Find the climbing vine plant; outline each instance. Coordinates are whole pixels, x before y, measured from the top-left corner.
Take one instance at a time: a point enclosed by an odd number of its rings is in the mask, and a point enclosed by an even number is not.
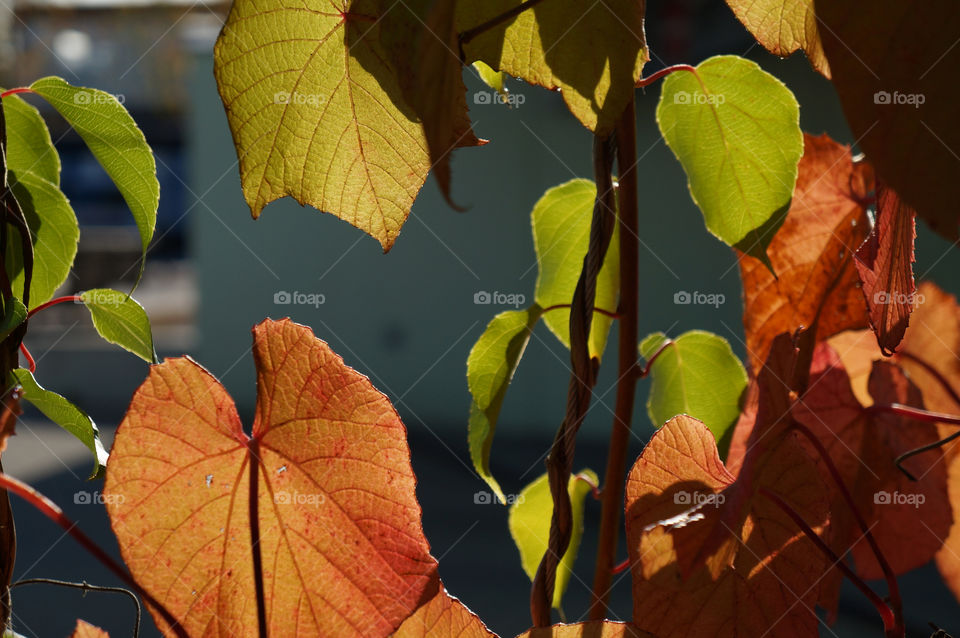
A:
[[[815,70],[831,80],[862,152],[799,127],[800,106],[787,86],[746,58],[724,55],[649,72],[642,0],[605,0],[589,6],[570,0],[431,1],[235,0],[214,52],[216,78],[238,155],[243,194],[255,218],[271,202],[287,195],[352,224],[390,251],[429,173],[452,208],[450,153],[486,143],[472,132],[462,74],[475,73],[508,105],[505,74],[554,91],[592,136],[592,176],[548,188],[530,214],[539,271],[530,306],[492,316],[464,366],[472,403],[464,409],[470,458],[497,501],[509,501],[491,469],[494,436],[507,392],[531,334],[541,320],[570,351],[566,411],[547,450],[547,470],[510,501],[509,527],[531,585],[531,636],[811,636],[838,617],[840,583],[847,578],[878,611],[877,628],[890,638],[907,634],[897,576],[934,560],[948,586],[960,597],[960,461],[952,444],[960,427],[960,304],[934,282],[915,283],[913,268],[916,217],[954,241],[960,219],[948,186],[960,176],[960,130],[952,124],[958,93],[960,11],[948,0],[915,4],[878,0],[868,10],[852,0],[726,0],[760,45],[781,56],[803,49]],[[112,560],[31,487],[3,474],[0,482],[63,526],[143,598],[163,635],[493,636],[481,621],[444,589],[421,526],[404,426],[390,402],[303,325],[267,319],[252,330],[258,393],[256,419],[247,435],[224,387],[195,361],[180,357],[153,366],[119,427],[109,461],[88,416],[44,388],[17,362],[30,315],[59,300],[83,301],[101,335],[152,362],[154,357],[145,314],[127,294],[98,290],[51,300],[76,252],[76,221],[58,186],[59,164],[41,118],[17,93],[34,93],[50,102],[80,133],[125,196],[147,249],[158,196],[151,153],[123,107],[111,99],[76,100],[86,90],[49,78],[3,93],[3,295],[4,435],[10,432],[22,397],[79,437],[95,454],[94,478],[106,471],[105,501],[126,567]],[[721,337],[703,331],[639,336],[638,220],[644,167],[635,143],[637,89],[660,83],[655,123],[681,166],[708,231],[736,252],[743,286],[746,362]],[[573,466],[577,441],[613,324],[617,322],[615,413],[604,474]],[[591,602],[584,623],[555,624],[585,524],[584,502],[591,494],[603,502]],[[647,411],[658,430],[629,469],[627,453],[638,380],[651,377]],[[607,621],[612,576],[628,569],[633,589],[632,622]],[[8,585],[13,547],[8,532],[3,574]],[[11,530],[9,507],[2,508],[2,530]],[[98,631],[81,622],[75,636]],[[628,560],[616,559],[623,536]],[[867,582],[883,579],[883,594]]]

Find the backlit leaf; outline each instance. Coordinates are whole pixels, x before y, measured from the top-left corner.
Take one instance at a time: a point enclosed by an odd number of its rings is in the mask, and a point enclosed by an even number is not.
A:
[[[157,362],[150,323],[146,313],[141,305],[131,297],[118,291],[107,289],[93,289],[81,293],[81,299],[90,312],[94,326],[99,334],[107,341],[120,346],[150,363]]]
[[[737,56],[715,56],[697,65],[695,73],[675,72],[665,78],[657,111],[657,119],[662,135],[686,172],[692,197],[701,209],[709,231],[726,243],[762,260],[766,260],[766,249],[786,214],[797,178],[797,164],[803,152],[803,139],[799,124],[799,105],[788,88],[753,62]]]
[[[382,44],[382,9],[380,0],[335,1],[237,0],[215,47],[215,74],[238,155],[244,196],[256,219],[267,203],[290,194],[299,202],[333,214],[375,237],[387,251],[393,244],[430,169],[427,141],[415,111],[405,102],[390,51]]]
[[[864,243],[856,252],[854,260],[869,311],[870,320],[881,349],[887,355],[892,354],[902,340],[915,304],[915,285],[913,272],[915,231],[915,212],[905,205],[894,191],[878,184],[877,193],[877,221]]]
[[[676,415],[685,414],[702,421],[714,434],[722,457],[726,456],[726,436],[739,417],[741,396],[747,385],[746,371],[726,340],[714,334],[702,331],[690,331],[673,340],[667,339],[663,333],[653,333],[641,342],[640,353],[647,361],[657,355],[649,369],[651,385],[647,408],[652,423],[657,428]]]
[[[34,250],[34,263],[29,297],[31,309],[51,299],[57,289],[69,276],[77,250],[79,238],[79,227],[76,216],[69,202],[58,186],[34,173],[17,175],[11,172],[9,176],[12,191],[20,204],[32,235]],[[23,298],[24,278],[22,252],[18,236],[12,232],[8,236],[6,262],[8,272],[14,273],[11,284],[15,295]]]
[[[744,322],[748,360],[752,372],[756,373],[767,356],[774,338],[784,332],[792,333],[801,327],[811,329],[816,326],[815,340],[819,341],[843,330],[866,327],[868,320],[862,294],[857,287],[857,275],[851,257],[866,237],[869,229],[866,201],[873,187],[873,177],[869,164],[853,162],[849,147],[837,143],[826,136],[804,135],[804,156],[800,160],[796,187],[786,219],[770,244],[769,253],[775,276],[757,259],[742,255],[739,260],[744,293]]]
[[[633,94],[636,81],[640,79],[643,66],[649,58],[643,27],[645,0],[612,0],[584,5],[576,0],[551,0],[524,11],[515,18],[485,31],[464,46],[468,61],[481,60],[494,68],[548,89],[559,89],[569,109],[585,127],[601,135],[610,132]],[[462,32],[482,24],[519,4],[521,0],[495,0],[484,2],[460,2],[457,6],[457,29]]]
[[[129,207],[139,232],[144,257],[154,232],[159,199],[159,187],[154,156],[143,134],[122,104],[113,96],[100,90],[73,86],[59,77],[48,77],[35,81],[30,88],[51,104],[78,133],[117,187]]]
[[[531,331],[543,312],[536,304],[529,309],[503,312],[495,317],[489,324],[470,352],[467,364],[467,378],[470,391],[473,398],[469,419],[468,438],[471,459],[476,470],[494,492],[502,504],[506,502],[502,489],[492,475],[489,465],[491,447],[504,397],[530,337]]]
[[[814,0],[726,0],[728,4],[738,18],[762,46],[777,56],[785,57],[798,50],[803,49],[814,68],[826,76],[830,76],[828,63],[824,54],[814,10]]]
[[[8,141],[6,158],[8,169],[22,175],[33,173],[58,187],[60,180],[60,159],[51,139],[47,127],[38,110],[16,95],[10,95],[2,99],[2,106],[6,120]]]
[[[936,425],[889,415],[875,415],[865,412],[853,394],[840,359],[828,345],[822,344],[815,350],[809,388],[793,411],[795,418],[809,428],[823,444],[836,464],[862,515],[894,572],[900,574],[929,562],[941,546],[952,521],[946,486],[946,469],[940,450],[934,450],[906,461],[904,466],[919,480],[911,481],[893,462],[899,454],[938,440]],[[884,575],[840,492],[834,491],[831,508],[832,514],[826,537],[839,556],[850,551],[859,574],[866,579],[879,579]],[[922,407],[919,390],[900,370],[888,362],[875,362],[869,381],[869,390],[876,403],[894,403]],[[825,587],[834,580],[832,598],[822,601],[826,608],[835,609],[840,579],[839,571],[825,576]],[[828,469],[819,461],[822,475]]]
[[[392,636],[392,638],[498,638],[489,631],[481,620],[458,600],[447,593],[442,587],[439,592],[428,602],[419,607],[415,613],[408,617]]]
[[[503,72],[494,70],[488,65],[481,61],[476,61],[472,65],[480,79],[488,86],[502,95],[506,95],[507,91],[505,87],[505,75]]]
[[[22,398],[33,405],[48,418],[81,441],[92,452],[94,459],[94,465],[90,478],[99,477],[104,470],[107,460],[107,453],[101,442],[97,426],[85,412],[57,393],[47,390],[38,384],[29,370],[18,368],[11,372],[14,382],[22,385]]]
[[[253,329],[258,396],[252,439],[244,431],[230,396],[210,374],[189,358],[170,359],[154,367],[134,397],[126,417],[117,430],[105,490],[107,509],[125,561],[138,582],[178,618],[189,635],[258,635],[251,542],[250,480],[255,475],[267,622],[270,635],[385,636],[394,632],[409,615],[440,591],[437,567],[422,531],[405,429],[389,400],[302,325],[267,320]],[[154,612],[158,626],[169,635],[170,627]]]
[[[541,561],[549,546],[549,535],[553,506],[548,477],[545,473],[525,487],[510,508],[508,523],[511,535],[520,553],[521,564],[528,577],[533,581]],[[591,470],[586,469],[570,477],[568,487],[572,511],[572,533],[569,545],[558,566],[552,604],[554,608],[559,609],[570,579],[583,532],[585,500],[591,492],[591,485],[598,485],[598,476]]]
[[[591,180],[575,179],[564,184],[548,189],[535,205],[531,214],[534,242],[539,268],[534,297],[537,304],[542,308],[571,303],[588,248],[592,213],[596,196],[596,186]],[[619,288],[619,229],[614,233],[597,280],[595,307],[610,312],[616,311]],[[611,317],[598,313],[593,314],[589,344],[591,357],[601,358],[612,321]],[[559,308],[544,313],[544,322],[563,344],[569,348],[569,308]]]

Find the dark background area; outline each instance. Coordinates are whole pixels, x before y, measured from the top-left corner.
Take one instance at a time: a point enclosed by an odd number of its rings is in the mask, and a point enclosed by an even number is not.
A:
[[[89,7],[22,3],[9,26],[15,63],[3,69],[3,86],[23,85],[47,73],[120,94],[157,154],[162,199],[157,232],[139,297],[151,316],[161,357],[189,353],[223,381],[249,425],[255,400],[250,328],[265,317],[291,317],[309,326],[395,403],[407,426],[426,532],[447,588],[505,638],[527,629],[529,584],[507,530],[507,508],[475,503],[473,495],[488,488],[472,471],[465,441],[469,398],[465,378],[466,355],[490,319],[505,308],[473,304],[473,295],[481,290],[532,295],[536,272],[529,222],[529,211],[545,189],[578,176],[590,177],[590,134],[569,114],[558,95],[510,79],[510,91],[525,98],[518,108],[473,103],[471,96],[484,87],[466,70],[467,98],[478,135],[492,140],[484,149],[460,149],[453,159],[454,199],[471,208],[460,214],[447,208],[431,178],[424,187],[392,252],[383,256],[378,243],[335,218],[286,200],[270,204],[256,223],[241,196],[235,153],[212,75],[212,45],[227,5],[196,3]],[[706,232],[700,212],[691,201],[682,169],[660,137],[654,118],[660,84],[638,93],[641,210],[641,336],[659,329],[673,336],[694,328],[716,331],[743,357],[740,286],[734,253]],[[831,84],[812,71],[801,55],[780,61],[756,46],[722,1],[648,2],[647,27],[652,56],[645,75],[671,63],[696,63],[717,53],[744,54],[784,81],[798,95],[803,130],[853,143]],[[37,379],[85,408],[110,435],[147,371],[145,363],[99,343],[80,307],[55,308],[32,322],[27,342],[38,361]],[[542,325],[535,332],[504,405],[493,450],[493,471],[508,493],[515,493],[544,471],[543,454],[563,414],[568,353]],[[129,284],[137,256],[136,234],[123,203],[100,168],[56,116],[45,112],[64,162],[63,185],[83,224],[80,254],[65,291]],[[3,460],[11,474],[27,478],[104,546],[118,553],[102,506],[74,503],[78,491],[97,492],[103,483],[83,481],[89,466],[82,447],[29,412]],[[36,585],[14,590],[15,628],[26,636],[67,636],[79,616],[120,636],[132,628],[132,605],[114,594],[88,594]],[[45,576],[111,585],[117,581],[56,527],[17,499],[13,500],[19,535],[17,578]],[[960,607],[930,565],[900,578],[911,635],[925,635],[927,621],[958,623]],[[608,359],[579,442],[575,467],[603,472],[612,413],[614,370]],[[960,292],[957,251],[922,227],[917,242],[916,277],[934,279],[951,293]],[[584,540],[564,606],[570,622],[586,614],[600,504],[588,500]],[[845,591],[840,622],[820,629],[823,636],[880,635],[880,619],[858,591]],[[630,457],[634,459],[653,430],[645,411],[647,385],[640,385]],[[321,292],[327,300],[321,307],[277,306],[272,300],[279,291]],[[720,308],[673,305],[673,294],[682,290],[726,295]],[[611,618],[630,618],[630,577],[621,575],[613,592]]]

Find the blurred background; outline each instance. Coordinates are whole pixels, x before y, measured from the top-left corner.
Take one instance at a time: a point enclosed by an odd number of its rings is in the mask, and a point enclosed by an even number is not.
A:
[[[510,79],[515,106],[477,102],[472,96],[487,90],[469,69],[464,72],[475,131],[491,143],[453,156],[454,199],[470,209],[459,214],[445,205],[432,179],[425,185],[393,250],[385,256],[376,241],[335,218],[286,200],[270,204],[256,223],[242,198],[235,152],[212,74],[212,48],[230,3],[183,0],[4,0],[0,15],[0,85],[8,89],[50,74],[116,94],[131,112],[156,154],[161,193],[157,231],[137,297],[149,312],[160,357],[190,354],[224,382],[249,426],[255,400],[250,328],[265,317],[290,317],[309,326],[395,403],[408,428],[426,532],[446,586],[504,637],[527,629],[529,584],[506,529],[507,508],[476,502],[486,486],[472,471],[465,442],[469,399],[465,377],[465,357],[489,320],[505,308],[473,303],[480,291],[531,296],[537,275],[528,214],[545,189],[575,177],[590,177],[590,134],[569,114],[558,95]],[[726,337],[742,358],[741,290],[734,254],[705,230],[701,215],[689,197],[682,169],[661,139],[653,117],[660,84],[638,93],[641,211],[641,335],[660,329],[673,337],[697,327]],[[853,143],[832,87],[798,55],[782,61],[761,50],[721,1],[648,0],[647,33],[653,57],[644,75],[671,63],[695,63],[718,53],[744,54],[784,81],[799,98],[803,130]],[[37,380],[79,404],[99,423],[108,442],[147,366],[97,338],[84,309],[64,303],[32,319],[27,342],[38,362]],[[27,98],[43,111],[63,161],[62,183],[82,223],[79,253],[64,294],[97,287],[129,288],[135,275],[140,242],[122,198],[80,140],[41,100]],[[535,332],[506,399],[493,449],[492,468],[507,493],[515,493],[544,471],[543,454],[563,414],[569,354],[543,325]],[[83,445],[29,411],[3,459],[8,473],[33,483],[113,553],[117,552],[103,507],[95,502],[102,484],[84,482],[90,463]],[[78,616],[122,636],[132,629],[133,606],[123,597],[32,585],[14,590],[14,629],[27,636],[68,636]],[[51,523],[14,499],[19,539],[16,578],[52,577],[114,585],[115,580]],[[960,617],[960,607],[929,565],[901,578],[910,635],[929,635],[928,620],[946,626]],[[592,468],[602,475],[612,414],[615,365],[606,365],[597,388],[597,399],[582,430],[574,469]],[[917,243],[917,279],[931,278],[952,293],[960,293],[960,253],[921,226]],[[586,614],[600,504],[589,501],[584,541],[564,607],[569,622]],[[823,636],[879,635],[882,627],[871,606],[852,588],[845,590],[840,622],[820,628]],[[645,410],[647,386],[639,387],[631,459],[653,431]],[[624,573],[613,590],[611,617],[630,619],[630,578]],[[716,307],[673,304],[680,291],[722,294],[726,301]],[[316,294],[322,305],[283,305],[284,293]]]

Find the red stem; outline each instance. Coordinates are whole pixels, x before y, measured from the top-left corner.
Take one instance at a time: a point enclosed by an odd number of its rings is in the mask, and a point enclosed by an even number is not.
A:
[[[0,99],[12,95],[26,93],[33,93],[32,89],[28,87],[16,87],[0,93]]]
[[[594,307],[593,312],[595,312],[607,316],[613,319],[620,319],[620,314],[603,309]],[[555,304],[541,310],[542,314],[550,311],[560,309],[570,309],[571,304]]]
[[[29,371],[33,374],[36,370],[36,363],[34,359],[24,343],[22,341],[19,347],[22,354],[27,362]]]
[[[896,615],[887,603],[875,593],[849,566],[842,558],[837,556],[833,551],[793,508],[777,494],[762,486],[758,491],[785,512],[804,533],[832,562],[871,602],[880,614],[884,624],[885,632],[888,636],[903,636],[904,632],[900,631],[896,619]]]
[[[794,421],[791,427],[805,436],[811,443],[823,461],[862,531],[884,574],[888,589],[888,593],[895,617],[899,622],[902,618],[902,604],[896,577],[888,562],[879,547],[868,526],[857,508],[853,498],[843,481],[842,476],[820,440],[804,424]]]
[[[874,404],[864,409],[868,414],[879,413],[887,413],[905,417],[920,421],[938,423],[944,423],[952,425],[960,425],[960,417],[913,407],[895,403],[889,404]]]
[[[56,504],[30,486],[4,473],[0,473],[0,487],[18,495],[60,527],[119,578],[140,595],[147,604],[155,608],[178,636],[188,638],[188,634],[175,617],[157,600],[137,583],[124,567],[112,558],[91,539],[78,528],[76,523],[70,520]]]
[[[611,570],[611,575],[616,575],[621,573],[627,570],[630,566],[630,559],[628,558],[614,566]]]
[[[636,87],[641,88],[645,87],[660,79],[665,76],[677,71],[688,71],[696,74],[696,70],[693,66],[685,64],[677,64],[662,69],[645,78],[642,78],[636,82]]]
[[[74,303],[82,303],[82,297],[79,295],[67,295],[69,296],[64,296],[53,299],[38,306],[29,311],[27,317],[29,318],[33,316],[37,313],[47,308],[61,303],[65,303],[69,302]]]

